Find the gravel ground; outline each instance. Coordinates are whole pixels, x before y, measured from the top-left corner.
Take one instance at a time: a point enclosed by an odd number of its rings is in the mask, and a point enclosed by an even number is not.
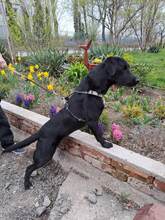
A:
[[[28,157],[26,154],[23,156],[18,156],[13,153],[12,153],[0,156],[0,197],[0,220],[33,220],[37,219],[41,209],[45,209],[45,214],[39,219],[47,219],[47,215],[48,215],[53,204],[56,199],[60,187],[67,175],[61,167],[58,162],[52,161],[47,167],[43,168],[38,171],[36,176],[32,177],[33,189],[31,190],[25,191],[23,185],[23,178],[25,169],[31,162],[32,157]],[[43,207],[44,199],[48,201],[46,206],[49,205],[49,207]]]

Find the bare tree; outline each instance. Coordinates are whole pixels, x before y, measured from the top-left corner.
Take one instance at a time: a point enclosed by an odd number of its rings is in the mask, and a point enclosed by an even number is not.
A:
[[[97,9],[97,12],[93,15],[88,15],[98,21],[101,24],[102,28],[102,39],[104,42],[105,38],[105,29],[108,29],[110,34],[110,40],[114,45],[119,44],[120,41],[125,32],[130,28],[130,22],[136,15],[141,9],[141,5],[133,10],[134,1],[128,0],[125,1],[121,0],[103,0],[105,1],[99,0],[95,0]]]
[[[142,51],[145,51],[149,45],[151,45],[153,41],[154,33],[154,28],[156,24],[158,13],[160,9],[160,6],[162,2],[161,0],[142,0],[136,4],[142,9],[136,15],[130,22],[139,46]]]

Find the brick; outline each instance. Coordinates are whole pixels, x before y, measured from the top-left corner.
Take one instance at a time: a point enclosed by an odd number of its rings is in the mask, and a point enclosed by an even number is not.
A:
[[[107,173],[112,174],[115,170],[115,168],[110,165],[103,163],[102,164],[102,170]]]
[[[104,156],[104,160],[102,161],[106,164],[110,164],[108,165],[112,164],[112,159],[106,156]]]
[[[125,173],[119,170],[115,170],[114,172],[113,170],[112,176],[113,176],[122,181],[127,182],[128,178],[128,175]]]
[[[114,160],[111,160],[111,164],[110,162],[111,166],[116,167],[116,169],[124,170],[123,166],[124,168],[124,165],[123,164]]]
[[[122,181],[127,182],[128,176],[127,174],[119,170],[118,170],[114,167],[110,165],[106,164],[103,163],[102,165],[102,169],[103,171],[108,173],[112,175],[114,177]]]
[[[100,161],[93,158],[87,155],[84,156],[84,160],[85,160],[91,164],[95,167],[101,170],[102,166],[101,167],[101,162]]]
[[[102,161],[104,161],[105,157],[102,153],[99,152],[94,149],[90,149],[90,148],[84,145],[81,145],[81,151],[82,151],[84,155],[89,155],[89,156],[99,160]]]
[[[68,152],[75,156],[77,156],[81,157],[81,153],[79,148],[77,148],[71,147],[73,148],[69,148]]]
[[[153,183],[154,186],[159,190],[165,192],[165,182],[162,182],[156,179],[155,179]]]
[[[144,173],[132,167],[130,167],[126,165],[124,165],[123,168],[124,168],[123,171],[129,175],[129,176],[134,177],[137,179],[138,179],[149,184],[152,184],[155,178],[154,177]]]

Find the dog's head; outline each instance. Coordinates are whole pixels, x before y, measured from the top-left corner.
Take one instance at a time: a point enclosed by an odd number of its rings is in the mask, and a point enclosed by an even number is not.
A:
[[[133,75],[130,70],[129,64],[123,59],[119,57],[109,57],[111,58],[107,58],[104,62],[97,66],[89,73],[88,77],[93,90],[95,90],[103,94],[105,94],[109,88],[111,86],[114,84],[120,86],[126,86],[130,87],[134,86],[139,82],[138,78]]]
[[[112,58],[108,58],[104,61],[105,65],[105,68],[109,77],[109,79],[113,81],[113,84],[121,86],[126,86],[131,87],[136,85],[139,81],[139,79],[131,73],[129,64],[122,58],[118,57],[110,57]]]

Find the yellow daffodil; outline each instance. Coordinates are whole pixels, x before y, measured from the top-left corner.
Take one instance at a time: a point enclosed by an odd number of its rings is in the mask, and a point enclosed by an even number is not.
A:
[[[35,66],[30,65],[29,67],[30,73],[34,73],[35,72],[34,67]]]
[[[6,74],[5,70],[1,70],[0,72],[2,76],[5,76]]]
[[[47,72],[43,72],[43,76],[46,78],[50,77],[49,76],[49,73]]]
[[[39,65],[37,63],[35,66],[35,69],[39,69]]]
[[[103,60],[99,58],[95,58],[92,62],[92,63],[97,64],[101,63],[102,61]]]
[[[31,72],[30,72],[27,77],[29,80],[33,80],[33,76]]]
[[[37,77],[39,77],[37,78],[42,77],[42,72],[38,72]]]
[[[54,88],[52,84],[49,84],[47,87],[47,88],[49,91],[53,91]]]
[[[13,74],[15,70],[15,68],[11,63],[8,65],[8,68]]]

